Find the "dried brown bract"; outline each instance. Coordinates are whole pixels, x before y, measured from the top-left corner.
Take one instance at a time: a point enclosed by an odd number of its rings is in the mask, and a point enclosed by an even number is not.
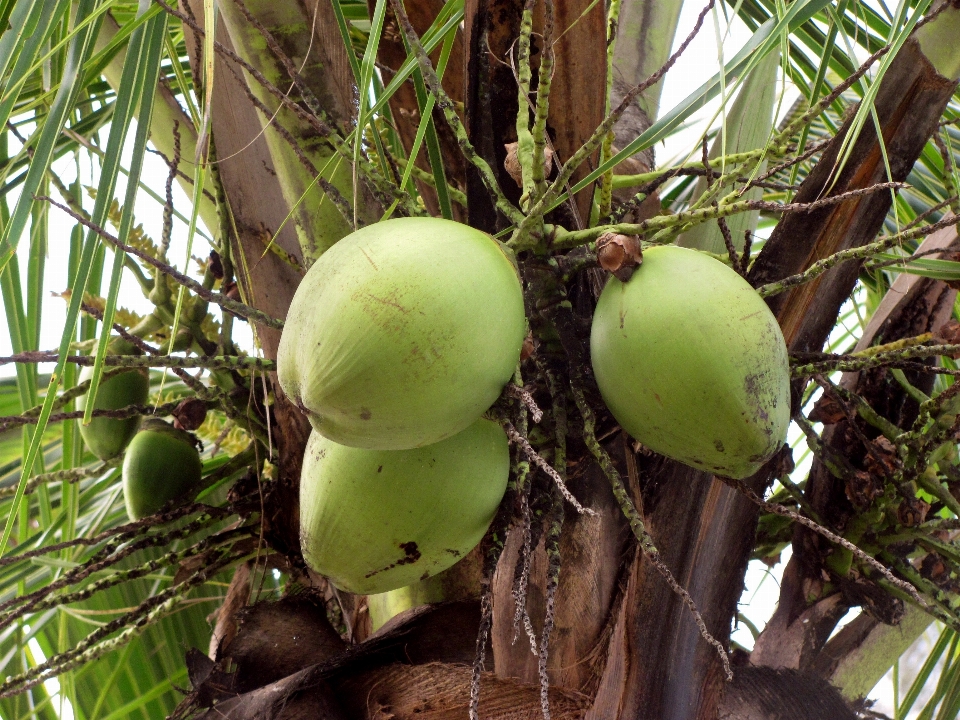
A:
[[[528,334],[524,340],[521,350],[520,361],[522,362],[528,359],[534,355],[536,351],[536,346],[532,334]]]
[[[887,438],[881,436],[873,440],[864,461],[865,468],[872,474],[882,477],[887,477],[893,474],[901,465],[896,448]]]
[[[905,527],[914,527],[923,523],[930,508],[929,504],[917,498],[904,498],[898,507],[897,512],[898,521]]]
[[[596,244],[598,262],[603,269],[609,271],[622,282],[626,282],[631,278],[634,271],[642,262],[642,252],[639,237],[634,235],[625,235],[608,232],[599,237]]]
[[[854,506],[861,510],[868,508],[882,491],[882,480],[869,472],[861,471],[855,471],[846,478],[845,485],[845,493],[847,497]]]
[[[186,398],[172,412],[174,419],[174,426],[179,429],[189,431],[193,431],[199,428],[205,420],[207,409],[206,403],[198,398]]]
[[[836,398],[825,394],[818,399],[808,417],[811,422],[818,422],[826,425],[830,425],[838,423],[846,417],[843,408]]]
[[[222,280],[224,276],[224,272],[221,258],[219,254],[216,250],[211,250],[209,257],[209,266],[211,274],[218,280]]]
[[[518,142],[513,142],[504,144],[507,153],[504,163],[504,168],[518,186],[522,186],[522,171],[518,157]],[[544,147],[544,177],[548,177],[552,171],[554,151],[548,147]]]
[[[960,344],[960,322],[951,319],[945,323],[933,333],[933,337],[938,343],[945,344]]]

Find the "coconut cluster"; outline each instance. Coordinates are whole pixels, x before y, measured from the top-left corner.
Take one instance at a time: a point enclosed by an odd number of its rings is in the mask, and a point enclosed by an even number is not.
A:
[[[313,428],[301,476],[301,540],[305,561],[342,589],[366,593],[385,592],[448,568],[480,541],[505,490],[509,469],[508,443],[500,426],[480,419],[510,380],[518,363],[525,334],[523,299],[518,271],[508,251],[493,238],[468,226],[436,218],[402,218],[371,225],[343,238],[310,268],[292,301],[278,351],[278,378],[283,391],[305,412]]]
[[[494,239],[468,226],[433,218],[407,218],[371,225],[341,240],[308,271],[293,300],[278,351],[278,377],[284,392],[305,412],[313,427],[301,474],[301,541],[305,561],[341,589],[363,594],[384,593],[436,575],[457,561],[481,540],[505,491],[510,458],[502,428],[480,417],[499,396],[518,364],[525,333],[522,288],[512,256]],[[789,420],[789,370],[785,344],[774,315],[747,282],[731,269],[702,253],[671,246],[654,248],[641,257],[638,241],[629,247],[630,272],[612,277],[599,298],[591,332],[591,360],[602,397],[621,427],[649,448],[702,470],[739,479],[755,472],[782,446]]]

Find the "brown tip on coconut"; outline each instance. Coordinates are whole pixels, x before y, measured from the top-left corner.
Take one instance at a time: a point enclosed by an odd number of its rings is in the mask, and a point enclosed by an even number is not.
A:
[[[596,247],[598,262],[603,269],[612,273],[622,282],[627,282],[635,270],[642,262],[642,251],[638,236],[617,234],[617,233],[608,232],[601,235],[597,240]]]

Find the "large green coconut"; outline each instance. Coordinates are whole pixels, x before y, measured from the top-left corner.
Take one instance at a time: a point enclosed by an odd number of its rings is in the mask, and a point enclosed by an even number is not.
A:
[[[131,418],[122,419],[103,417],[94,417],[88,425],[80,424],[80,433],[86,445],[91,452],[102,460],[109,460],[119,455],[131,440],[139,427],[140,419],[137,415]],[[93,406],[94,410],[118,410],[130,405],[147,403],[149,391],[149,381],[147,371],[142,368],[135,368],[107,378],[101,382]],[[80,382],[88,380],[92,377],[93,367],[85,367],[80,375]],[[90,397],[84,394],[80,403],[81,409],[85,410]]]
[[[304,560],[316,571],[328,577],[336,587],[359,594],[383,593],[413,583],[450,567],[479,543],[493,518],[505,490],[509,472],[509,451],[505,434],[498,424],[482,418],[454,437],[426,447],[397,451],[373,450],[343,446],[312,432],[303,461],[300,490],[300,533]]]
[[[124,497],[128,514],[132,521],[155,513],[172,501],[187,501],[201,483],[202,465],[193,436],[160,420],[148,419],[143,422],[143,428],[135,436],[126,450],[122,470]]]
[[[592,325],[591,362],[605,403],[624,429],[654,451],[706,471],[739,479],[753,474],[784,442],[790,415],[788,352],[775,317],[749,284],[729,267],[699,252],[673,246],[648,249],[639,268],[626,284],[612,278],[601,294]]]
[[[517,270],[501,245],[486,234],[462,224],[435,218],[400,218],[368,226],[342,239],[313,265],[298,288],[287,317],[277,356],[279,381],[285,393],[307,413],[315,430],[336,442],[355,447],[396,450],[429,445],[456,434],[473,423],[497,398],[516,368],[525,332],[523,297]]]

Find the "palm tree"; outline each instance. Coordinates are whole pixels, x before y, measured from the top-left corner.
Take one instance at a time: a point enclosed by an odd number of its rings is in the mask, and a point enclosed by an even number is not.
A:
[[[953,718],[960,712],[957,401],[958,287],[960,7],[948,0],[883,3],[745,0],[706,4],[693,27],[678,27],[678,0],[439,0],[358,2],[5,0],[0,41],[0,281],[16,378],[1,382],[0,577],[0,717],[288,718],[527,717],[671,719],[866,717],[862,699],[933,622],[941,634],[911,689],[897,700],[896,717]],[[300,548],[298,487],[310,423],[275,380],[282,322],[304,274],[332,245],[359,228],[404,215],[445,217],[494,235],[516,253],[530,333],[517,373],[487,415],[507,429],[512,449],[508,490],[481,545],[443,574],[387,596],[346,593],[306,565]],[[723,478],[655,453],[622,430],[598,391],[589,356],[590,320],[611,270],[626,282],[639,250],[673,242],[696,250],[742,275],[775,315],[790,353],[792,440],[746,479]],[[138,417],[171,418],[202,441],[202,479],[185,498],[127,518],[120,457],[95,458],[80,436]],[[748,43],[675,108],[659,108],[663,77],[694,36],[735,16],[751,31]],[[729,641],[750,560],[776,565],[789,546],[778,606],[749,651]],[[656,161],[653,149],[703,108],[719,106],[711,132],[680,158]],[[66,316],[55,351],[41,346],[41,309],[53,272],[66,270]],[[149,395],[106,406],[112,383],[139,376],[150,367]],[[122,307],[121,278],[136,284],[150,304],[143,314]],[[139,197],[162,206],[162,222],[146,228],[134,217]],[[186,228],[186,261],[171,252],[174,220]],[[162,156],[168,177],[146,177],[145,156]],[[254,333],[254,353],[236,339],[242,323]],[[786,82],[800,92],[791,108],[783,107]],[[936,685],[921,711],[918,699],[925,684]],[[177,183],[190,201],[173,203]]]

